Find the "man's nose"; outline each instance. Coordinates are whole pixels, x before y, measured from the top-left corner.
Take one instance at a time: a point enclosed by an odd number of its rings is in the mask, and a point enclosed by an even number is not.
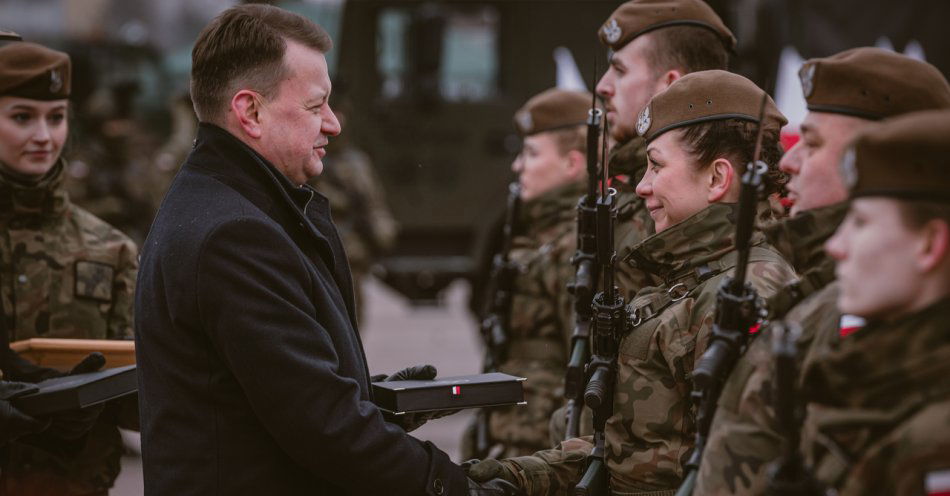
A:
[[[613,93],[613,89],[611,73],[609,69],[602,77],[598,82],[596,86],[595,91],[597,95],[604,99],[608,99]]]
[[[779,169],[783,172],[793,175],[798,174],[800,170],[802,143],[801,139],[795,144],[781,157],[779,164]]]
[[[340,134],[342,130],[342,127],[339,120],[336,115],[328,105],[325,108],[325,114],[322,123],[321,130],[322,134],[329,136],[336,136]]]

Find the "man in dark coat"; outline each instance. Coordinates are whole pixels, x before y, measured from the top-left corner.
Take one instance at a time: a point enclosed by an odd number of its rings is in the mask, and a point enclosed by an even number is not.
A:
[[[332,42],[323,30],[304,18],[267,5],[243,5],[224,12],[204,29],[193,50],[192,97],[201,122],[194,148],[168,192],[143,249],[136,303],[136,335],[139,372],[145,490],[150,495],[207,495],[216,494],[503,495],[510,491],[500,480],[483,486],[467,480],[462,470],[431,443],[423,443],[405,434],[413,426],[388,422],[372,402],[369,373],[356,327],[352,282],[341,241],[331,221],[327,200],[303,184],[321,171],[328,137],[340,133],[339,123],[327,104],[331,88],[324,54]],[[434,378],[432,366],[416,368],[401,377]]]

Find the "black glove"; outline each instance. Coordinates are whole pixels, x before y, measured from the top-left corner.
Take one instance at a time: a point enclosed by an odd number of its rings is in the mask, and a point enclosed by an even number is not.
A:
[[[516,486],[509,482],[502,479],[493,479],[486,482],[477,482],[468,478],[469,496],[515,496],[523,494]]]
[[[43,433],[43,437],[60,440],[77,440],[89,431],[95,423],[104,407],[104,403],[80,409],[74,409],[49,415],[50,427]],[[74,375],[95,372],[101,369],[105,364],[105,358],[100,352],[93,352],[88,355],[66,375]]]
[[[408,413],[400,415],[395,415],[388,412],[383,412],[384,417],[387,421],[398,425],[403,428],[406,432],[410,432],[422,426],[429,420],[440,418],[456,413],[461,410],[441,410],[443,411],[412,413]],[[379,375],[371,377],[374,382],[410,380],[432,380],[436,378],[437,374],[437,370],[434,366],[426,364],[406,368],[380,380],[376,379],[384,376]]]
[[[35,385],[26,383],[6,381],[0,381],[0,446],[18,437],[39,432],[47,427],[48,423],[29,416],[12,406],[9,400],[18,397],[35,392],[39,389]]]

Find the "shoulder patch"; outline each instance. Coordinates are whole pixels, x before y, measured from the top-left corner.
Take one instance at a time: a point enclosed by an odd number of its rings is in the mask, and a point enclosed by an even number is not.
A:
[[[77,297],[83,297],[105,302],[111,302],[113,297],[112,292],[114,280],[115,270],[113,266],[105,263],[92,261],[80,260],[75,263],[75,293]]]

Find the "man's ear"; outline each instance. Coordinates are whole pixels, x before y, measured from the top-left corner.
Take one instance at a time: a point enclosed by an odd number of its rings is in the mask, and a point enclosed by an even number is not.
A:
[[[657,80],[656,90],[655,94],[665,90],[674,82],[680,78],[684,75],[680,70],[676,69],[670,69],[663,73]]]
[[[924,272],[929,272],[942,265],[948,263],[948,259],[950,248],[950,227],[945,221],[938,219],[932,219],[923,226],[921,231],[922,239],[920,254],[918,261],[919,268]]]
[[[230,109],[234,116],[238,125],[241,129],[248,137],[256,139],[260,138],[262,134],[262,109],[263,103],[260,94],[250,90],[239,90],[232,98],[230,104]]]
[[[730,161],[724,158],[718,158],[709,166],[708,171],[709,175],[708,182],[709,191],[707,200],[709,203],[738,201],[738,190],[732,186],[735,181],[735,171]]]
[[[578,150],[570,150],[567,155],[567,175],[573,180],[582,177],[586,172],[586,156]]]

